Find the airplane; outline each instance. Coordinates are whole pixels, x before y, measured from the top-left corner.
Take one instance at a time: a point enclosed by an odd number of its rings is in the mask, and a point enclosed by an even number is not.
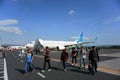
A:
[[[81,45],[84,44],[88,44],[95,43],[97,39],[97,37],[93,40],[95,41],[86,42],[82,42]]]
[[[48,40],[38,39],[29,43],[24,46],[27,47],[39,47],[37,46],[41,47],[42,46],[44,47],[48,46],[49,48],[54,49],[61,50],[67,48],[65,47],[76,46],[80,46],[84,44],[95,43],[96,39],[97,40],[97,36],[96,38],[94,41],[88,42],[83,42],[83,33],[81,33],[77,40],[73,41],[62,41]],[[40,45],[41,45],[41,46],[40,46]]]

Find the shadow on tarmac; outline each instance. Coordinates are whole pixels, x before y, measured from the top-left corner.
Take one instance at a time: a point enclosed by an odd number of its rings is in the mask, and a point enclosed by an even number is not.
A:
[[[85,74],[89,74],[89,71],[86,69],[82,68],[80,69],[79,67],[69,64],[68,63],[68,67],[73,67],[70,69],[68,69],[69,71],[81,73]]]
[[[24,70],[20,69],[15,69],[22,74],[24,74]]]
[[[64,71],[62,70],[64,69],[56,67],[52,67],[52,69],[60,71]]]
[[[84,74],[89,74],[89,72],[84,70],[78,69],[80,70],[74,69],[69,69],[69,71],[76,72]]]
[[[43,69],[39,67],[35,67],[36,70],[41,70]]]

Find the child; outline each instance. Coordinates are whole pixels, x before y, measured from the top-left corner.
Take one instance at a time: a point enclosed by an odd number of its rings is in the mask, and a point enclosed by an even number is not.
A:
[[[27,52],[26,56],[25,69],[25,75],[29,74],[28,73],[29,67],[32,71],[33,73],[34,67],[33,65],[32,62],[34,58],[32,53],[32,49],[28,49]]]

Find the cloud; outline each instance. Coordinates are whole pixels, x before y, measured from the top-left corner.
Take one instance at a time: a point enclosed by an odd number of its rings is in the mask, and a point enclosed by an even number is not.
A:
[[[77,37],[76,38],[75,36],[71,38],[75,40],[79,38]]]
[[[76,40],[80,37],[77,37],[73,36],[72,39],[74,40]],[[90,39],[87,37],[83,37],[83,41],[84,39],[85,41]]]
[[[22,31],[17,27],[6,27],[2,26],[4,27],[0,27],[0,31],[13,33],[20,35],[22,34]]]
[[[113,19],[115,20],[112,21],[116,22],[120,22],[120,16],[119,16]]]
[[[84,39],[85,41],[90,39],[87,37],[83,37],[83,41]]]
[[[14,33],[19,35],[22,34],[22,31],[19,29],[19,27],[15,26],[16,24],[18,24],[19,21],[17,19],[6,19],[6,20],[2,20],[0,21],[0,31],[3,31],[3,32],[10,32],[10,33]],[[14,25],[14,26],[13,26]]]
[[[18,0],[13,0],[11,1],[16,2]]]
[[[71,15],[75,14],[75,10],[70,10],[69,13],[69,15]]]
[[[2,20],[0,21],[0,25],[3,25],[1,26],[6,25],[18,24],[18,20],[14,19],[5,19],[7,20]]]
[[[106,19],[103,20],[103,24],[108,24],[116,22],[120,22],[120,16],[117,16],[117,17]]]

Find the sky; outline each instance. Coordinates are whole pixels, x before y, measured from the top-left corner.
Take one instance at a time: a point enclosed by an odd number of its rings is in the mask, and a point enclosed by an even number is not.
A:
[[[60,40],[71,41],[75,41],[78,36],[83,32],[83,37],[84,35],[83,41],[93,41],[96,37],[98,38],[95,44],[93,45],[120,45],[120,0],[0,0],[0,44],[20,44],[20,45],[28,43],[31,41],[38,39],[51,40]]]

